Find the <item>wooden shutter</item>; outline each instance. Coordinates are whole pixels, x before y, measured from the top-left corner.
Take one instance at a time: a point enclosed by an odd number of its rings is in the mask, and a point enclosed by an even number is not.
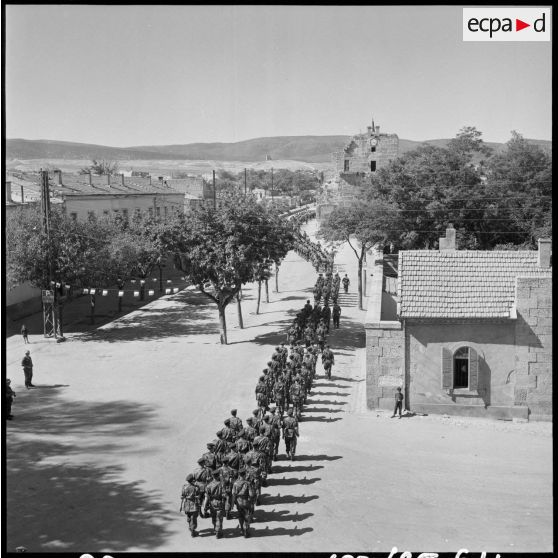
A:
[[[453,357],[452,352],[448,349],[442,346],[441,351],[441,361],[442,383],[442,389],[453,389]]]
[[[469,347],[469,390],[476,391],[478,388],[478,379],[479,359],[478,354],[474,348]]]

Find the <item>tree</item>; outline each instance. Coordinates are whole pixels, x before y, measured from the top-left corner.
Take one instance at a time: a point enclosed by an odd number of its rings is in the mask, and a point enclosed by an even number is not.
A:
[[[119,166],[118,161],[97,160],[93,159],[91,165],[85,167],[80,170],[80,174],[87,174],[90,172],[97,175],[110,175],[118,173]]]
[[[367,251],[375,245],[382,245],[391,241],[394,237],[393,229],[397,227],[397,215],[392,205],[384,201],[377,200],[373,202],[363,203],[357,202],[350,206],[336,208],[330,215],[328,219],[320,228],[319,236],[329,241],[346,241],[354,252],[358,263],[358,287],[359,309],[363,310],[362,299],[362,274],[363,262]]]
[[[218,209],[202,206],[191,212],[183,222],[175,244],[175,262],[178,268],[187,274],[198,287],[200,291],[217,305],[220,324],[220,339],[222,344],[227,344],[227,333],[225,311],[227,306],[239,293],[242,285],[253,280],[255,266],[266,259],[272,259],[280,253],[283,257],[291,246],[284,244],[288,235],[280,233],[283,229],[287,230],[290,225],[282,221],[272,212],[256,202],[253,197],[236,194],[223,196]]]

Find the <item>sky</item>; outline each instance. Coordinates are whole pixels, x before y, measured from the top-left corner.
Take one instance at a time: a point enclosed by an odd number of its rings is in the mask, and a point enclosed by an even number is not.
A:
[[[452,137],[464,126],[477,126],[486,141],[508,141],[512,129],[530,138],[551,140],[551,42],[462,42],[462,7],[450,6],[347,7],[335,6],[177,6],[7,5],[5,15],[5,133],[7,138],[50,139],[124,147],[209,142],[233,142],[259,137],[297,135],[351,135],[365,130],[372,118],[382,130],[413,141]]]

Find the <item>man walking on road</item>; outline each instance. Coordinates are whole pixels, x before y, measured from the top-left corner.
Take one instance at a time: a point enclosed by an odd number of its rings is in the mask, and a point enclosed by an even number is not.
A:
[[[22,365],[25,378],[25,385],[28,389],[31,387],[36,387],[32,384],[33,370],[33,364],[32,360],[30,356],[30,351],[26,351],[24,358],[22,360]]]
[[[338,329],[339,327],[341,311],[341,307],[339,306],[337,302],[335,302],[333,308],[332,317],[333,315],[333,324],[334,328]]]
[[[346,293],[348,293],[348,289],[350,282],[349,278],[348,277],[346,273],[342,280],[343,285],[345,294]]]
[[[194,483],[194,474],[188,474],[186,478],[186,483],[183,487],[181,496],[182,500],[181,505],[181,509],[186,514],[189,528],[192,537],[197,536],[197,519],[199,514],[202,495],[199,487]]]
[[[23,324],[21,328],[21,333],[25,344],[27,344],[29,343],[28,338],[28,330],[25,324]]]
[[[16,396],[15,392],[11,389],[11,381],[8,377],[6,380],[6,409],[7,413],[6,415],[6,419],[11,420],[13,419],[13,414],[12,416],[11,411],[13,400]]]
[[[401,419],[402,413],[402,405],[404,397],[401,390],[401,387],[397,387],[397,390],[395,394],[395,405],[393,415],[389,418],[393,418],[397,415],[397,411],[399,411],[399,419]]]

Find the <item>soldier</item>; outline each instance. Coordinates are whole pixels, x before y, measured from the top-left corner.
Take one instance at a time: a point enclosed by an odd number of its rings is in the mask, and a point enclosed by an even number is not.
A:
[[[324,320],[326,329],[326,333],[329,333],[330,329],[331,315],[331,310],[327,302],[326,302],[324,307],[322,311],[322,317]]]
[[[31,387],[36,387],[32,384],[33,370],[33,364],[32,360],[30,356],[30,351],[26,351],[23,359],[21,364],[23,368],[25,380],[25,385],[28,390]]]
[[[334,362],[334,355],[328,345],[326,345],[324,350],[322,353],[322,362],[325,372],[327,378],[331,380],[331,369]]]
[[[225,507],[224,509],[226,518],[230,520],[230,514],[233,504],[231,495],[233,483],[237,476],[237,472],[229,464],[229,457],[225,456],[223,463],[218,470],[219,474],[219,478],[225,494]]]
[[[241,462],[240,464],[241,457],[237,450],[234,442],[229,443],[229,448],[227,453],[224,458],[230,467],[237,472],[238,472]]]
[[[245,477],[252,485],[254,489],[255,493],[255,497],[252,503],[252,507],[251,512],[254,513],[254,506],[259,503],[259,499],[261,495],[261,488],[260,471],[257,459],[249,459],[247,455],[246,460],[246,465],[244,469],[245,473]]]
[[[302,388],[296,376],[290,388],[290,398],[292,402],[295,414],[299,420],[301,415],[302,397]],[[293,409],[289,409],[290,412]]]
[[[308,317],[311,313],[313,309],[313,307],[309,300],[307,300],[303,310],[305,317]]]
[[[333,313],[332,311],[333,319],[333,324],[334,328],[339,328],[339,325],[341,313],[341,308],[337,302],[335,302],[333,308]]]
[[[345,294],[346,293],[348,293],[348,289],[350,282],[349,278],[348,277],[346,273],[342,280],[343,285]]]
[[[271,430],[272,454],[273,460],[277,460],[280,439],[281,433],[281,428],[282,418],[280,414],[276,413],[276,407],[270,407],[271,416],[270,420]]]
[[[258,417],[263,417],[267,408],[268,401],[267,396],[267,391],[268,389],[266,380],[265,375],[266,370],[264,370],[264,375],[261,376],[255,389],[257,403],[259,410]]]
[[[297,437],[299,436],[298,423],[297,419],[293,415],[293,409],[288,409],[287,416],[283,420],[282,428],[283,432],[283,438],[285,442],[287,458],[290,458],[293,462],[296,449]]]
[[[263,418],[260,415],[260,409],[258,408],[253,411],[253,417],[252,426],[254,427],[255,431],[255,436],[257,436],[259,432],[259,430],[263,422]]]
[[[6,412],[7,410],[6,419],[11,421],[13,418],[11,411],[13,401],[16,395],[11,386],[11,379],[7,378],[6,381],[6,407],[7,405]]]
[[[225,509],[226,494],[220,480],[220,472],[214,471],[212,480],[207,485],[205,489],[205,494],[204,509],[205,513],[210,512],[214,531],[218,539],[222,537],[223,521],[223,516]]]
[[[281,361],[283,368],[285,365],[287,360],[288,354],[288,350],[284,342],[282,342],[280,347],[281,351]]]
[[[208,451],[203,454],[202,457],[204,460],[204,466],[208,467],[209,469],[214,470],[217,468],[217,459],[214,450],[216,444],[210,441],[207,445]]]
[[[199,468],[194,471],[193,475],[195,484],[200,490],[200,494],[205,494],[205,490],[206,486],[210,481],[212,477],[212,473],[210,469],[205,466],[205,459],[201,458],[197,460]],[[203,509],[200,516],[205,517]]]
[[[250,442],[246,439],[245,434],[245,430],[243,427],[243,429],[239,431],[235,444],[235,448],[238,453],[244,453],[248,451],[250,447]]]
[[[317,328],[316,331],[316,337],[320,351],[324,351],[325,339],[325,327],[320,323]]]
[[[186,513],[189,529],[192,537],[197,536],[197,520],[200,510],[200,502],[202,495],[200,489],[195,483],[193,474],[188,474],[186,477],[186,484],[183,485],[181,496],[181,506],[180,511],[184,510],[185,515]]]
[[[390,418],[394,418],[396,415],[398,410],[399,412],[399,419],[401,419],[402,413],[402,408],[404,397],[402,392],[401,387],[397,387],[397,390],[395,394],[395,405],[394,409],[393,414]]]
[[[253,506],[253,502],[256,494],[254,489],[250,482],[246,480],[244,471],[239,472],[239,477],[234,483],[232,490],[232,497],[238,512],[239,526],[245,538],[249,538],[249,531]]]
[[[221,429],[221,435],[224,441],[228,443],[233,442],[236,437],[234,431],[230,426],[231,422],[229,418],[224,421],[225,422],[225,426]]]
[[[237,409],[232,409],[231,412],[231,417],[227,420],[231,421],[229,427],[236,433],[237,433],[243,428],[242,421],[241,419],[237,417]]]
[[[285,404],[285,386],[281,377],[280,376],[274,384],[273,397],[279,411],[279,415],[283,415]]]
[[[260,427],[260,432],[264,431],[264,435],[268,437],[269,438],[271,438],[271,416],[267,413],[264,417],[263,422]]]
[[[267,473],[271,472],[271,443],[269,438],[266,434],[266,429],[262,426],[259,434],[254,440],[254,446],[263,456],[264,469]],[[263,486],[267,486],[264,483]]]
[[[213,441],[214,445],[213,452],[215,454],[217,462],[217,466],[220,466],[222,462],[222,457],[227,453],[228,449],[227,441],[223,440],[223,434],[221,430],[216,433],[217,439]]]
[[[256,431],[254,427],[253,428],[253,423],[254,417],[248,417],[246,420],[247,426],[243,429],[244,431],[244,437],[249,443],[251,447],[251,445],[255,436],[256,436]]]

